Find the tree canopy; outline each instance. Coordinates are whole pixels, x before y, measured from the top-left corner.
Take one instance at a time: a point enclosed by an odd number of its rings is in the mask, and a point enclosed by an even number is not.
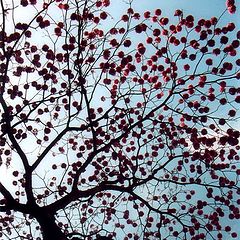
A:
[[[187,239],[195,240],[204,239],[238,239],[238,233],[232,226],[239,218],[240,191],[239,182],[240,167],[239,162],[239,135],[240,71],[239,47],[240,33],[237,22],[225,22],[224,17],[237,12],[235,0],[226,0],[226,10],[218,16],[199,19],[181,9],[174,10],[170,16],[160,9],[138,12],[133,7],[134,0],[125,1],[126,11],[121,13],[120,19],[116,19],[110,8],[114,1],[107,0],[32,0],[10,1],[0,0],[0,122],[0,169],[6,169],[7,175],[0,176],[0,239],[31,239],[35,240],[100,239],[145,239]]]

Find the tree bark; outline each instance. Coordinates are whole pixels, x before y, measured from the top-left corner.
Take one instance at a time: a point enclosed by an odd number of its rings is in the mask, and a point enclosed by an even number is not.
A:
[[[39,216],[35,216],[40,225],[42,234],[43,240],[68,240],[68,239],[65,234],[61,231],[60,227],[56,224],[54,216],[47,214],[39,214]]]

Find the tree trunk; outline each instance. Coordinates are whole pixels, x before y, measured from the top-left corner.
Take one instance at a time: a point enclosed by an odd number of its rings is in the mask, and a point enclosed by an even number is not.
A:
[[[42,234],[43,240],[68,240],[68,238],[66,236],[57,225],[55,221],[55,217],[47,214],[41,214],[41,216],[36,216],[36,218],[40,225]]]

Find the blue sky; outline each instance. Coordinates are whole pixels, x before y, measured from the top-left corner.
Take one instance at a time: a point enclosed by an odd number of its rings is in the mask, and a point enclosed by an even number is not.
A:
[[[215,15],[217,16],[223,12],[225,8],[225,0],[200,0],[202,1],[196,0],[146,0],[143,0],[139,1],[133,1],[132,5],[134,9],[142,12],[142,11],[154,9],[159,8],[163,10],[164,14],[166,14],[173,13],[175,9],[180,9],[184,11],[186,13],[194,15],[196,18],[209,17]],[[120,9],[124,9],[124,4],[121,4],[122,0],[114,0],[116,1],[111,1],[113,2],[112,7],[116,13],[121,13]],[[229,18],[237,19],[237,15],[236,14],[231,17],[229,15]],[[236,1],[236,5],[239,7],[240,4],[239,1]]]

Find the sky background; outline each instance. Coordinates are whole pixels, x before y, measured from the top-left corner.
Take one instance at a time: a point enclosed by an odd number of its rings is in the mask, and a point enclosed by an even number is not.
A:
[[[181,9],[186,13],[194,15],[197,18],[204,18],[214,16],[218,16],[224,11],[225,7],[225,0],[200,0],[202,1],[196,0],[145,0],[137,1],[133,0],[132,7],[140,12],[147,10],[151,10],[159,8],[163,11],[163,15],[166,14],[168,15],[174,13],[175,9]],[[113,10],[116,14],[121,13],[124,8],[124,4],[122,4],[122,0],[114,0],[112,6]],[[237,19],[238,14],[236,14],[231,16],[226,14],[225,18],[238,20]],[[240,6],[240,0],[237,0],[235,5]]]

